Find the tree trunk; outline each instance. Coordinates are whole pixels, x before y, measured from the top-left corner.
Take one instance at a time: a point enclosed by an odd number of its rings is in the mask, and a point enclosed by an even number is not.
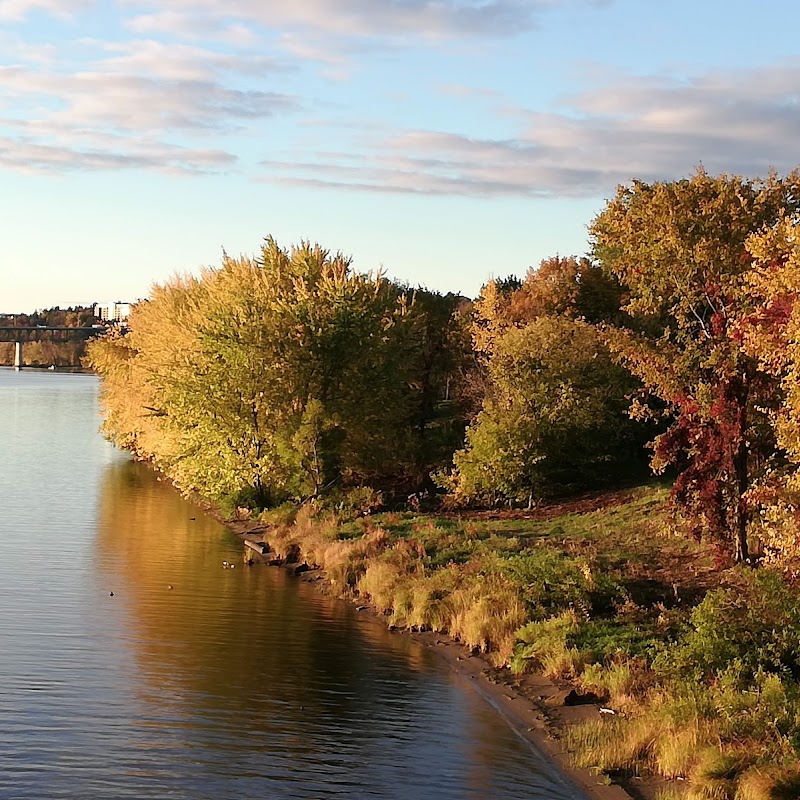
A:
[[[736,515],[733,534],[734,538],[734,559],[736,563],[743,563],[749,561],[749,553],[747,537],[747,511],[744,496],[749,487],[748,462],[749,453],[746,434],[748,391],[747,386],[744,387],[741,403],[740,439],[734,462],[736,481]]]

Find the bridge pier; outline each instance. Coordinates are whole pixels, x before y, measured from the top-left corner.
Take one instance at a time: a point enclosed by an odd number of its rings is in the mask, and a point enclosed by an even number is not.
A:
[[[14,363],[12,364],[17,371],[23,367],[23,341],[15,341]]]

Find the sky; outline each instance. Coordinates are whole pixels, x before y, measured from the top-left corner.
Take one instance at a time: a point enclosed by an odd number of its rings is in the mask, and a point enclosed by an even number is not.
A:
[[[783,0],[343,0],[0,0],[0,313],[144,298],[154,283],[220,263],[221,255],[255,254],[269,234],[285,246],[307,239],[352,256],[355,270],[381,270],[401,282],[474,296],[489,278],[519,275],[548,256],[588,253],[587,227],[621,183],[685,178],[697,168],[751,177],[788,172],[800,163],[800,5]]]

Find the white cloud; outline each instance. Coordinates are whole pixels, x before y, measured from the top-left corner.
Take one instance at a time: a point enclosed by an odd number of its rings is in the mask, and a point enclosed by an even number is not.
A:
[[[243,22],[230,22],[223,9],[216,13],[211,10],[204,12],[191,9],[181,11],[171,10],[157,10],[153,13],[136,15],[125,19],[124,24],[127,29],[140,34],[149,34],[166,33],[182,39],[189,38],[215,40],[237,47],[251,47],[257,45],[260,39],[259,33]]]
[[[539,13],[552,6],[563,5],[564,0],[291,0],[232,0],[223,5],[216,0],[171,0],[170,11],[143,15],[134,19],[131,24],[137,30],[175,31],[177,23],[194,29],[203,28],[208,19],[234,19],[274,29],[321,31],[341,36],[390,38],[412,36],[436,39],[460,36],[509,36],[534,27]]]
[[[177,145],[198,137],[209,138],[251,127],[257,122],[298,109],[299,99],[266,88],[271,77],[283,69],[272,60],[256,54],[220,52],[182,44],[169,45],[149,40],[115,43],[83,39],[84,62],[78,67],[55,59],[34,59],[21,48],[13,54],[21,63],[0,67],[3,100],[0,104],[0,137],[4,137],[3,165],[27,169],[107,169],[118,165],[172,171],[203,171],[229,168],[238,159],[223,146],[220,150]],[[142,142],[151,143],[143,151]]]
[[[0,79],[7,93],[38,107],[38,121],[42,123],[68,124],[90,129],[109,129],[137,134],[158,133],[180,129],[190,130],[226,129],[242,120],[267,117],[290,110],[295,106],[295,101],[287,96],[267,91],[242,89],[225,86],[204,75],[199,67],[195,74],[187,67],[182,77],[170,77],[175,65],[167,63],[164,76],[151,76],[126,72],[112,72],[100,67],[67,75],[33,70],[26,67],[0,67]]]
[[[162,143],[119,141],[111,148],[106,140],[94,147],[89,144],[74,144],[44,143],[25,136],[9,137],[0,136],[0,168],[8,168],[28,172],[48,172],[57,173],[99,170],[119,170],[136,169],[154,170],[176,174],[193,174],[219,171],[231,168],[236,162],[236,157],[220,150],[183,148]]]
[[[153,40],[136,40],[136,41],[103,45],[106,52],[119,54],[102,59],[102,71],[139,75],[145,74],[168,80],[207,80],[219,73],[224,72],[253,77],[261,77],[287,69],[274,59],[255,54],[238,54],[230,52],[221,52],[181,43],[166,43]]]
[[[361,155],[358,160],[321,153],[314,160],[295,164],[291,158],[265,160],[266,171],[282,182],[362,191],[489,196],[595,196],[610,193],[616,184],[635,177],[647,180],[683,177],[701,162],[709,171],[763,176],[771,166],[787,172],[800,161],[795,140],[800,126],[800,61],[770,68],[708,73],[688,82],[658,78],[632,78],[608,87],[565,99],[561,113],[519,112],[525,128],[513,139],[471,138],[459,133],[412,130],[389,136],[366,135],[353,145]]]
[[[24,19],[33,11],[43,11],[55,16],[68,18],[79,12],[90,8],[95,4],[93,0],[0,0],[0,21],[20,21]]]

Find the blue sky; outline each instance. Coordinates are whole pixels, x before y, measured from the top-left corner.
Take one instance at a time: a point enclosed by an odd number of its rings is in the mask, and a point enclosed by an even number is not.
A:
[[[287,245],[305,238],[352,255],[357,270],[384,269],[388,275],[412,284],[473,295],[489,277],[519,274],[548,256],[586,253],[586,226],[621,182],[685,177],[700,163],[709,171],[764,176],[771,165],[784,174],[800,162],[800,55],[796,32],[800,14],[796,2],[731,0],[419,0],[103,0],[0,0],[0,312],[144,297],[153,282],[219,262],[221,252],[253,254],[266,234]]]

